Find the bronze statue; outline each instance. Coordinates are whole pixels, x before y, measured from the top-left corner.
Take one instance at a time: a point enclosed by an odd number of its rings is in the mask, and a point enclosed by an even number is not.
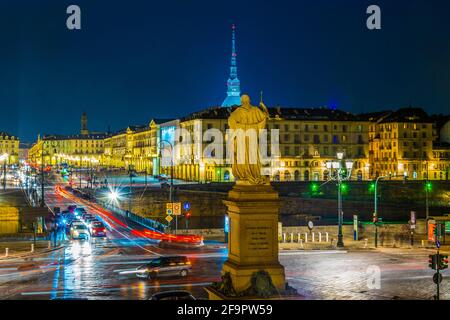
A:
[[[233,156],[232,171],[234,176],[239,184],[260,185],[269,183],[269,179],[261,174],[261,164],[259,150],[259,133],[261,129],[265,129],[266,121],[269,117],[269,113],[267,108],[261,100],[260,104],[260,108],[251,105],[249,95],[241,95],[241,106],[236,109],[230,116],[228,120],[229,126],[233,133],[231,136],[233,147]],[[238,131],[244,134],[243,139],[239,140]],[[250,139],[251,133],[256,134],[256,139]],[[239,155],[239,152],[245,152],[245,155]],[[241,146],[237,145],[241,142]]]

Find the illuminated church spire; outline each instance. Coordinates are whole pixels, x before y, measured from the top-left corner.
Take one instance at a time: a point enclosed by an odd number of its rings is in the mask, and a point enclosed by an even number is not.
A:
[[[224,107],[230,107],[236,105],[240,105],[240,82],[238,78],[237,71],[237,64],[236,43],[235,32],[236,28],[234,24],[232,26],[232,54],[231,59],[230,76],[227,83],[228,90],[227,91],[227,96],[222,105]]]

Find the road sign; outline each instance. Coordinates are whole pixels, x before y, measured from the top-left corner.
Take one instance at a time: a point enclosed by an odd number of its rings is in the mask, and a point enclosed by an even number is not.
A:
[[[167,215],[169,216],[166,216],[165,220],[166,218],[166,222],[167,221],[170,223],[173,219],[171,215]]]
[[[183,206],[186,211],[189,211],[191,208],[191,204],[188,202],[184,202]]]
[[[435,273],[433,276],[433,282],[436,284],[440,283],[439,284],[442,282],[442,274],[438,273]]]
[[[308,227],[311,231],[313,229],[314,225],[312,221],[309,221],[308,223]]]
[[[173,203],[166,203],[166,214],[168,215],[172,215],[173,213]]]
[[[439,240],[437,241],[436,242],[436,247],[439,249],[441,246],[441,244]]]
[[[181,203],[173,203],[173,214],[177,216],[181,215]]]

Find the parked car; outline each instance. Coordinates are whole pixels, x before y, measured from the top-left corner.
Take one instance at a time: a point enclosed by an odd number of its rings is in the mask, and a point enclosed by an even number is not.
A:
[[[196,300],[196,299],[190,292],[181,290],[176,290],[178,291],[172,291],[160,292],[152,295],[152,297],[148,300]]]
[[[167,256],[165,257],[159,257],[152,260],[147,264],[139,266],[136,270],[137,277],[141,278],[150,279],[154,279],[161,276],[176,276],[187,277],[189,272],[191,269],[191,264],[186,256]]]

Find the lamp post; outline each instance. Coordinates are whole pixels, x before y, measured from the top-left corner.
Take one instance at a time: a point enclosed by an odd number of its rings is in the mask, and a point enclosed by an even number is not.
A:
[[[344,247],[342,227],[343,223],[342,197],[342,183],[350,179],[352,174],[353,161],[349,160],[343,161],[344,152],[337,152],[337,160],[333,161],[327,161],[326,165],[328,169],[335,169],[334,174],[330,174],[330,181],[337,181],[338,195],[338,236],[337,247]]]
[[[158,143],[160,144],[160,148],[161,150],[161,146],[165,143],[169,145],[170,147],[170,151],[171,157],[170,155],[171,161],[171,179],[169,195],[169,202],[172,202],[172,198],[173,180],[173,169],[174,165],[173,156],[173,144],[170,142],[166,140],[162,140]],[[177,216],[175,216],[176,225],[176,229],[175,233],[177,234]],[[160,149],[160,156],[159,154],[160,161],[161,163],[162,154]]]
[[[378,200],[377,189],[379,180],[386,178],[388,176],[381,176],[376,179],[374,189],[374,215],[373,220],[375,231],[375,247],[377,247],[378,237],[377,225],[378,219],[378,213],[377,209],[378,205]]]
[[[41,154],[41,207],[45,207],[45,197],[44,178],[44,151],[46,144],[47,143],[52,142],[49,140],[43,140]],[[51,147],[56,147],[56,143],[54,141],[51,145]]]

